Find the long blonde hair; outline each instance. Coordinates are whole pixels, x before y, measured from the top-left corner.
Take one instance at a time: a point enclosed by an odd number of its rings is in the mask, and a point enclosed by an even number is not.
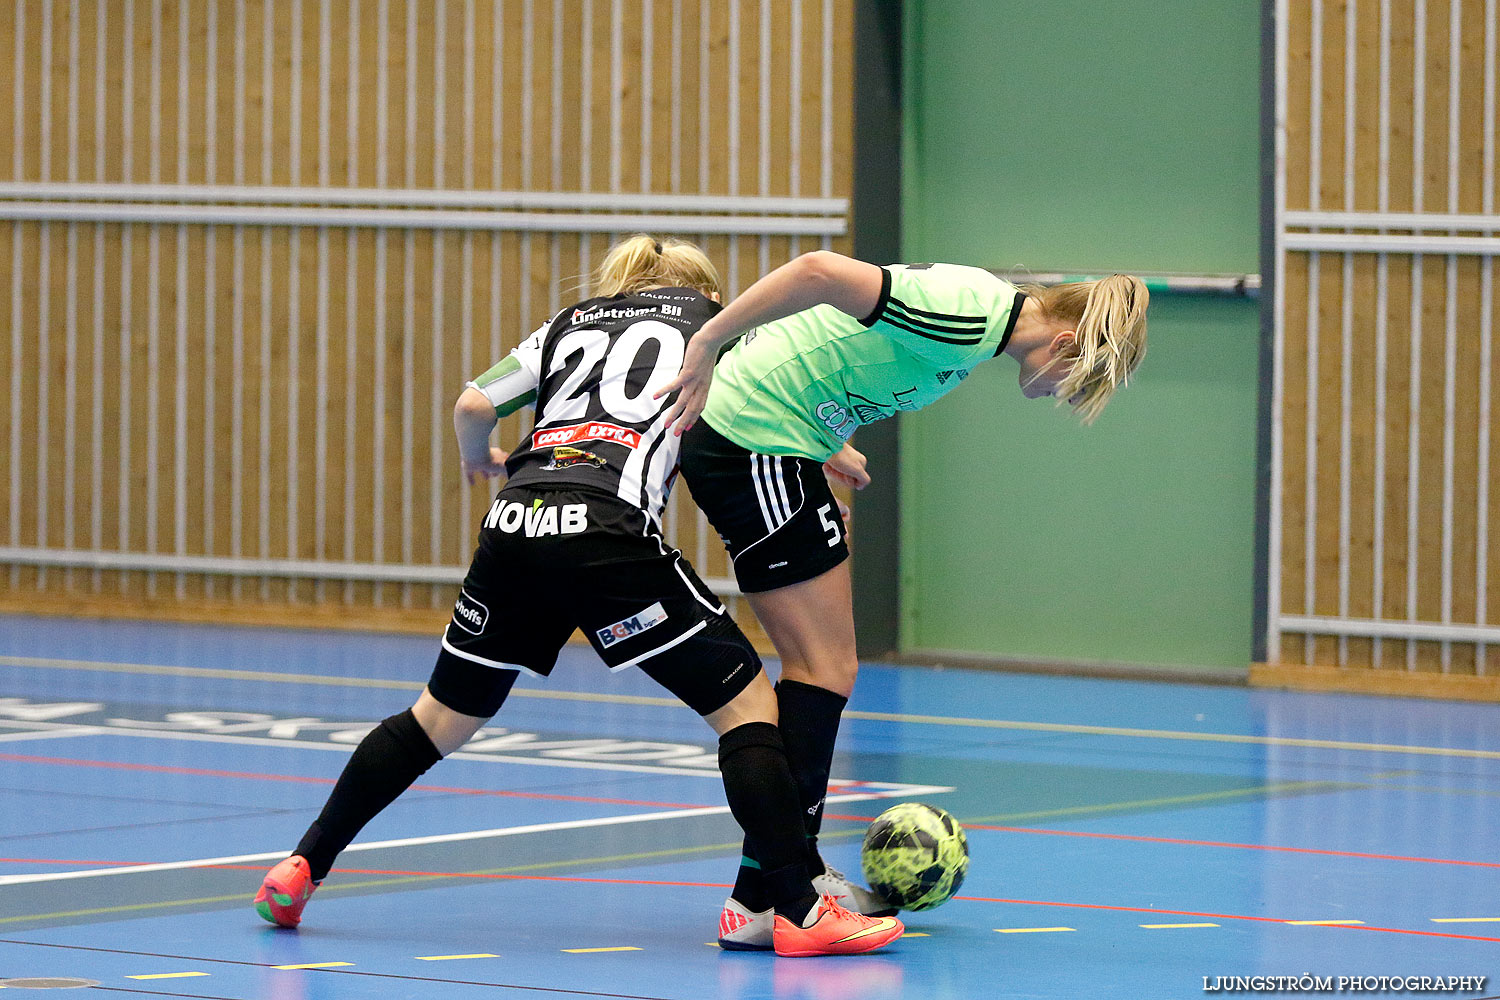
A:
[[[708,296],[723,296],[720,276],[705,253],[693,243],[670,238],[659,240],[647,234],[637,233],[612,246],[594,273],[594,296],[610,297],[656,287],[692,287]]]
[[[1069,369],[1054,393],[1059,402],[1068,402],[1083,424],[1090,424],[1098,417],[1117,388],[1124,385],[1146,354],[1146,315],[1150,291],[1139,278],[1121,273],[1102,279],[1051,286],[1023,285],[1022,290],[1037,300],[1045,319],[1071,324],[1075,332],[1075,349],[1048,364],[1068,363]]]

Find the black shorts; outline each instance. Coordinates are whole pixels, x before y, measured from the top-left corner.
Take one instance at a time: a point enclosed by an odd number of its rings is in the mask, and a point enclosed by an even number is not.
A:
[[[677,550],[666,545],[654,523],[640,509],[599,491],[506,487],[484,517],[476,552],[443,638],[437,677],[447,656],[499,670],[516,670],[537,676],[548,676],[571,633],[580,628],[611,671],[636,666],[704,716],[724,706],[742,691],[760,670],[759,656],[725,609]]]
[[[695,501],[722,538],[730,554],[740,590],[750,593],[769,591],[811,579],[842,563],[849,555],[838,503],[830,489],[820,462],[805,457],[768,455],[751,452],[726,438],[700,419],[682,438],[681,471]]]

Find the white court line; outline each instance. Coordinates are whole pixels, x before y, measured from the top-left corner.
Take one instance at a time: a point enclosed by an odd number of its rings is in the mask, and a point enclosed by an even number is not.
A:
[[[0,742],[16,742],[91,735],[97,732],[97,727],[69,726],[63,728],[44,731],[28,731],[0,734]]]
[[[1143,739],[1402,754],[1500,761],[1500,750],[1491,750],[1211,732],[1184,731],[885,712],[845,709],[843,719],[907,724]],[[314,684],[375,689],[421,691],[423,682],[207,668],[26,657],[0,655],[0,664],[43,669],[66,669],[278,683]],[[681,702],[675,698],[588,692],[513,688],[512,697],[608,704],[680,708]]]
[[[347,847],[343,853],[507,837],[526,834],[728,814],[730,808],[725,805],[527,825],[354,844]],[[145,873],[284,859],[286,850],[252,854],[89,870],[0,876],[0,886]],[[954,790],[944,786],[904,786],[898,789],[866,793],[852,793],[828,796],[827,802],[863,801],[910,795],[931,794]]]
[[[38,733],[57,733],[70,736],[108,735],[334,751],[352,754],[357,744],[244,736],[198,732],[132,729],[124,727],[93,726],[0,719],[0,727],[26,728],[28,736]],[[554,758],[513,756],[473,751],[456,751],[443,759],[512,763],[523,765],[718,778],[717,767],[673,767],[664,765],[632,764],[571,758]],[[954,790],[949,786],[907,785],[899,783],[857,781],[833,778],[829,785],[858,784],[873,788],[888,788],[890,794],[916,794]],[[360,722],[351,722],[348,727],[351,731],[360,727]],[[831,795],[827,801],[837,801]]]
[[[36,727],[37,731],[68,729],[71,735],[114,735],[140,738],[208,742],[330,751],[352,753],[357,745],[317,741],[256,737],[186,731],[146,730],[104,726],[86,727],[55,723],[36,723],[0,720],[0,726]],[[487,753],[458,751],[443,759],[502,762],[526,765],[656,774],[681,775],[718,778],[718,771],[713,768],[693,768],[556,758],[509,756]],[[360,722],[350,722],[348,729],[359,729]]]

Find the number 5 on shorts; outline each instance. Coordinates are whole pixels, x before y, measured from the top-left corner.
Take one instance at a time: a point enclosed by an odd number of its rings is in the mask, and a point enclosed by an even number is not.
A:
[[[836,546],[840,540],[840,529],[837,521],[830,519],[829,515],[833,505],[825,504],[819,508],[817,512],[822,526],[829,534],[827,545],[831,547]]]

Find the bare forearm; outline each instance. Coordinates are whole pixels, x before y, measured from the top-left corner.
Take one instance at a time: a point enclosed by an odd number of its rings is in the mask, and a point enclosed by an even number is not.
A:
[[[455,406],[454,415],[454,427],[461,459],[465,462],[473,464],[485,460],[489,455],[489,437],[496,423],[495,410],[487,398],[481,392],[467,387]]]
[[[719,349],[733,338],[756,327],[824,303],[857,318],[864,318],[876,310],[886,275],[879,267],[828,251],[817,251],[802,256],[761,278],[690,338],[678,377],[655,394],[658,399],[676,392],[677,396],[666,412],[666,420],[678,436],[691,427],[705,407]]]
[[[864,317],[874,310],[881,288],[881,273],[878,267],[827,251],[816,251],[801,256],[771,272],[753,284],[701,329],[695,337],[704,341],[706,347],[717,349],[735,337],[759,326],[821,304],[829,304],[852,316]]]

